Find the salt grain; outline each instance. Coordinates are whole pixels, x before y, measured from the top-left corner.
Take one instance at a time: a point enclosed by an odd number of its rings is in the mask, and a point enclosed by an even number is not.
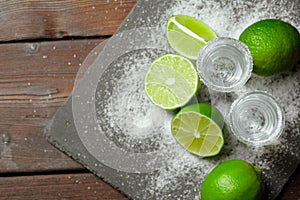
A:
[[[99,80],[101,84],[97,90],[96,97],[96,111],[99,126],[104,129],[108,138],[125,150],[138,150],[138,152],[146,152],[157,148],[158,157],[164,157],[164,163],[157,169],[157,173],[149,178],[144,194],[151,194],[158,198],[165,199],[199,199],[199,186],[211,169],[219,163],[231,159],[243,159],[261,168],[266,171],[266,177],[270,174],[275,165],[274,160],[282,160],[282,156],[297,155],[299,161],[299,148],[286,136],[278,144],[271,147],[253,147],[242,144],[225,128],[225,144],[220,154],[214,158],[205,159],[194,156],[183,149],[172,137],[170,129],[170,123],[174,113],[165,111],[152,104],[144,91],[144,77],[153,59],[166,52],[156,52],[152,50],[140,50],[125,54],[116,60],[113,65],[108,67]],[[292,24],[299,29],[299,14],[297,9],[285,9],[296,6],[291,2],[270,0],[250,1],[216,1],[194,0],[187,1],[181,0],[172,1],[173,6],[169,9],[160,12],[160,23],[164,24],[167,17],[177,14],[183,14],[192,16],[206,23],[216,31],[219,36],[238,38],[241,32],[249,25],[261,19],[268,18],[279,18]],[[299,94],[299,71],[276,77],[264,78],[253,75],[251,79],[243,89],[234,93],[215,98],[214,94],[210,94],[211,101],[226,117],[228,105],[236,97],[245,92],[255,89],[266,90],[276,97],[284,109],[287,121],[299,121],[299,115],[294,111],[300,109]],[[295,138],[300,136],[299,130],[290,128],[297,125],[291,123],[289,129],[294,131]],[[273,194],[285,183],[279,180],[277,188],[267,188],[274,189]],[[285,140],[291,142],[290,146],[281,147]],[[148,165],[155,165],[155,159]],[[173,80],[168,80],[167,84],[172,84]],[[127,27],[128,18],[123,27]],[[273,155],[278,151],[280,155]],[[293,166],[292,162],[286,164]],[[287,172],[281,173],[286,176]],[[150,17],[145,19],[151,21]],[[136,20],[146,20],[141,18]]]
[[[177,152],[178,156],[166,158],[167,161],[166,166],[161,168],[157,177],[153,178],[151,184],[147,187],[150,193],[154,192],[157,196],[161,195],[162,199],[167,194],[166,190],[173,191],[181,188],[181,194],[186,190],[187,196],[177,194],[182,198],[189,198],[194,195],[187,195],[192,188],[196,189],[195,195],[199,193],[197,186],[201,183],[208,172],[218,163],[231,159],[242,159],[254,164],[266,171],[266,176],[273,174],[272,169],[274,162],[278,164],[284,158],[280,157],[274,158],[274,153],[270,154],[272,157],[266,158],[266,151],[279,152],[280,146],[273,146],[271,150],[263,147],[257,148],[246,146],[235,139],[229,131],[225,131],[225,137],[226,143],[219,156],[211,159],[205,159],[197,158],[188,153],[182,151],[180,146],[171,150]],[[290,23],[300,30],[299,20],[299,10],[295,9],[286,9],[295,7],[293,2],[269,0],[251,1],[228,1],[224,2],[220,1],[216,1],[194,0],[189,1],[181,0],[171,2],[175,4],[164,13],[160,13],[163,19],[178,14],[190,15],[206,23],[215,30],[219,36],[236,38],[237,39],[244,29],[253,23],[262,19],[269,18],[277,18]],[[291,121],[298,121],[299,117],[294,110],[299,110],[300,105],[299,98],[300,91],[299,86],[299,73],[289,72],[288,76],[284,76],[265,78],[254,76],[241,92],[236,92],[235,95],[238,96],[244,92],[259,89],[267,91],[273,95],[284,109],[286,114],[286,120]],[[228,104],[235,99],[229,99],[225,96],[218,99],[210,99],[216,105],[226,117],[228,110]],[[287,155],[293,152],[299,152],[299,148],[290,148],[298,145],[289,141],[289,147],[285,151]],[[285,182],[280,180],[280,184],[275,187],[269,187],[269,189],[274,191],[270,193],[270,196],[274,195],[279,188]],[[186,176],[184,185],[192,185],[186,189],[181,187],[183,181],[177,181]],[[300,136],[299,129],[294,134]],[[285,181],[286,173],[281,177]],[[164,151],[169,151],[172,149],[167,149]],[[291,167],[294,163],[289,163]],[[162,151],[162,154],[167,152]]]

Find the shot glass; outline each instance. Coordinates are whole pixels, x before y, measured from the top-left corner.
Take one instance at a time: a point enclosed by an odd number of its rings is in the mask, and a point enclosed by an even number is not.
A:
[[[253,60],[250,52],[247,46],[238,40],[224,37],[220,37],[215,39],[208,42],[201,50],[198,56],[196,63],[201,81],[209,88],[216,91],[221,92],[230,92],[238,89],[245,85],[251,75],[253,68]]]
[[[278,139],[282,132],[284,128],[284,115],[282,110],[274,98],[274,97],[267,93],[262,91],[255,91],[244,94],[232,103],[229,113],[229,124],[232,132],[241,142],[252,145],[256,146],[267,145],[272,143]]]

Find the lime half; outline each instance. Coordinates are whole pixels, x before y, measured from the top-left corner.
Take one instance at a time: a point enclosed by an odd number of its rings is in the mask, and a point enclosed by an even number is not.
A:
[[[197,72],[193,63],[189,60],[184,57],[177,55],[170,54],[166,54],[155,60],[150,67],[146,75],[145,82],[145,89],[146,93],[149,97],[153,103],[159,106],[164,109],[174,109],[179,108],[185,105],[195,95],[197,91],[200,86],[199,78]]]
[[[205,23],[198,20],[192,17],[183,15],[178,15],[170,17],[167,21],[167,28],[166,35],[169,43],[172,48],[178,53],[192,60],[196,60],[201,48],[209,41],[217,37],[216,33],[207,25]]]
[[[171,123],[171,127],[172,133],[176,140],[180,144],[188,151],[199,156],[203,157],[207,157],[217,155],[220,151],[224,144],[224,140],[222,130],[223,125],[224,127],[224,120],[222,114],[217,109],[212,106],[208,104],[200,104],[202,103],[188,106],[182,109],[173,119]]]

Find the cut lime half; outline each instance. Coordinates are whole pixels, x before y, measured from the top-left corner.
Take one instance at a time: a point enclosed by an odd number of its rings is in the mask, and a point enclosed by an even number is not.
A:
[[[192,17],[183,15],[178,15],[170,17],[167,21],[167,28],[166,35],[169,43],[172,48],[178,53],[192,60],[196,60],[201,48],[209,41],[217,37],[216,33],[206,24]]]
[[[177,55],[167,54],[160,57],[153,62],[148,71],[145,78],[145,89],[146,93],[149,97],[153,103],[159,106],[164,109],[170,109],[170,110],[182,107],[191,100],[198,90],[200,86],[199,78],[195,67],[193,63],[189,60],[184,57]]]
[[[217,109],[212,106],[208,104],[200,104],[202,103],[188,106],[182,109],[172,120],[171,125],[172,134],[180,145],[181,145],[188,151],[196,155],[203,157],[207,157],[217,155],[220,151],[223,146],[224,142],[223,134],[222,129],[224,125],[224,120],[222,114]]]

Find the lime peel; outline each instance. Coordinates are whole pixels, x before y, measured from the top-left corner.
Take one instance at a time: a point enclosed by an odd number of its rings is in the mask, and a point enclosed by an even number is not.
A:
[[[183,15],[176,15],[171,17],[167,21],[167,28],[166,35],[169,43],[172,48],[178,53],[192,60],[196,60],[201,48],[209,41],[217,37],[216,33],[205,23],[194,18],[189,16]]]
[[[196,39],[197,40],[199,40],[203,42],[204,44],[208,42],[206,41],[201,37],[186,27],[176,21],[174,17],[172,18],[170,18],[168,22],[169,23],[174,23],[174,25],[175,25],[181,30],[188,35]],[[174,31],[177,32],[179,33],[179,31]]]

